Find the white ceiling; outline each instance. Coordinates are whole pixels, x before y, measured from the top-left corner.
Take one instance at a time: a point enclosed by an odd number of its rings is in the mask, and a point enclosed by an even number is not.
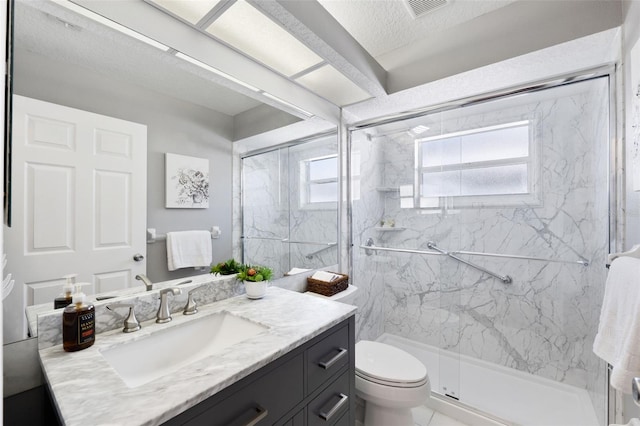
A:
[[[508,5],[516,0],[491,1],[485,0],[454,0],[442,7],[416,18],[410,13],[409,8],[404,0],[318,0],[321,5],[374,57],[379,60],[386,54],[395,50],[404,48],[415,42],[426,38],[436,33],[458,26],[477,17]],[[380,63],[386,68],[385,63]]]

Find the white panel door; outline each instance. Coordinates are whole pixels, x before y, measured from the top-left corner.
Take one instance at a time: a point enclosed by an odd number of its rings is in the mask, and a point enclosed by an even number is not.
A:
[[[134,255],[146,256],[146,126],[84,111],[14,95],[12,153],[12,228],[5,228],[5,244],[8,262],[6,270],[16,279],[16,287],[4,307],[20,311],[11,316],[5,313],[4,318],[24,318],[24,306],[51,302],[61,291],[63,274],[78,273],[78,282],[90,283],[83,291],[88,294],[112,291],[133,286],[135,274],[146,273],[146,260],[134,261]],[[8,330],[5,322],[4,332],[24,332],[25,324],[14,324]]]

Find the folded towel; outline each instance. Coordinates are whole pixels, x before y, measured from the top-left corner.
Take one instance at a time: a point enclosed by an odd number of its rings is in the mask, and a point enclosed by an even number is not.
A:
[[[341,276],[330,272],[322,271],[316,271],[312,276],[312,278],[317,280],[320,281],[328,282],[332,282],[340,278],[341,278]]]
[[[614,388],[627,394],[631,394],[631,381],[636,376],[640,376],[640,279],[640,259],[628,257],[619,257],[612,262],[607,278],[599,325],[593,348],[595,354],[613,366],[610,385]]]
[[[212,261],[211,233],[208,231],[185,231],[181,232],[167,232],[167,248],[168,270],[172,271],[180,268],[209,266]]]

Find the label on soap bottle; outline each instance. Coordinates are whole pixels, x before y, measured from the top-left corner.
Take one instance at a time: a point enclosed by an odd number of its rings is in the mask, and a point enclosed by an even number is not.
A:
[[[77,341],[79,345],[84,344],[93,341],[95,336],[95,311],[92,311],[78,315],[78,330]]]

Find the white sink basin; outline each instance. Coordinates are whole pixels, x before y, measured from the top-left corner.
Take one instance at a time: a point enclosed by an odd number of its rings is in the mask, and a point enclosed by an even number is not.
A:
[[[158,331],[142,339],[118,345],[102,350],[101,354],[130,388],[134,388],[154,380],[196,361],[219,352],[226,348],[255,336],[265,331],[269,328],[226,312],[215,314],[193,320],[184,324]]]

